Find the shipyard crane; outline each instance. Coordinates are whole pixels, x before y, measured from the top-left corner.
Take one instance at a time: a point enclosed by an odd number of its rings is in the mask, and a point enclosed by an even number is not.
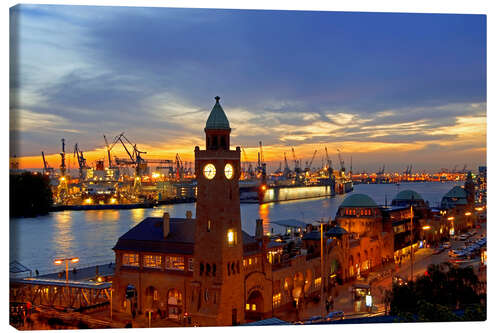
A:
[[[243,154],[244,160],[244,164],[245,162],[247,166],[247,170],[246,173],[253,178],[254,174],[251,162],[250,163],[247,155],[246,152],[243,147],[241,147]]]
[[[54,171],[55,170],[51,167],[49,165],[45,158],[44,152],[42,150],[41,155],[42,153],[43,165],[44,165],[43,172],[45,174],[52,175]]]
[[[461,173],[465,174],[466,173],[466,169],[467,165],[465,163],[464,166],[461,172]]]
[[[258,160],[258,167],[261,174],[264,179],[266,176],[267,171],[266,168],[266,164],[264,161],[263,150],[262,141],[259,141],[259,145]]]
[[[73,156],[77,158],[79,169],[79,176],[80,180],[83,180],[84,178],[84,174],[83,170],[88,168],[86,162],[86,160],[83,155],[83,152],[79,149],[78,144],[79,143],[75,143]]]
[[[283,175],[287,178],[289,177],[291,170],[289,169],[288,160],[287,162],[286,152],[284,152],[284,168]]]
[[[306,160],[305,164],[306,163],[305,171],[310,171],[311,169],[311,167],[317,152],[317,150],[315,150],[311,159],[308,163]]]
[[[111,170],[112,167],[111,150],[118,141],[114,141],[112,145],[110,146],[107,140],[106,135],[103,134],[103,135],[105,142],[107,151],[108,161],[108,165]]]
[[[294,170],[298,175],[301,171],[300,168],[299,161],[296,157],[295,152],[293,146],[291,149],[295,167],[293,168],[296,170]]]
[[[339,162],[340,166],[340,170],[339,170],[343,176],[344,172],[345,174],[345,168],[344,161],[341,156],[341,150],[338,148],[337,147]]]
[[[379,175],[383,175],[385,171],[385,163],[381,169],[379,169],[379,171],[375,174]]]
[[[326,164],[327,172],[329,178],[332,178],[333,172],[333,165],[332,161],[329,156],[328,153],[327,147],[325,147]]]
[[[61,139],[62,145],[62,152],[60,153],[61,159],[61,163],[60,167],[61,175],[64,176],[65,176],[66,171],[65,154],[65,139],[63,138]]]
[[[184,170],[183,163],[181,159],[179,154],[177,153],[175,158],[176,160],[176,179],[178,180],[182,180],[184,176]]]

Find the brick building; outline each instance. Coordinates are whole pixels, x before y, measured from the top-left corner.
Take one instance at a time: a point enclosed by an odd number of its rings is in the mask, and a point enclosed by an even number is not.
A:
[[[198,189],[196,211],[196,218],[188,211],[185,218],[175,218],[166,213],[160,218],[148,217],[119,238],[115,246],[116,268],[113,280],[113,309],[135,316],[151,312],[154,317],[170,318],[180,324],[219,325],[233,325],[274,316],[304,304],[307,299],[320,297],[322,285],[327,290],[346,280],[354,278],[393,257],[392,229],[383,227],[381,211],[369,197],[355,194],[346,199],[337,212],[337,224],[326,224],[323,237],[323,267],[321,260],[321,235],[319,231],[309,231],[303,238],[288,242],[277,242],[264,235],[262,220],[256,220],[255,237],[241,230],[239,189],[240,167],[240,148],[230,149],[230,124],[217,98],[205,126],[206,150],[195,147],[195,170]]]

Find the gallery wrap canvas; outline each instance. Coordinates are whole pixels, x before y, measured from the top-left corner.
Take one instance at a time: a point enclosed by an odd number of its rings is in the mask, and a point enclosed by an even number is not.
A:
[[[19,330],[237,326],[325,325],[418,322],[486,321],[487,213],[486,121],[486,14],[456,14],[99,6],[22,4],[10,8],[10,134],[9,324]]]

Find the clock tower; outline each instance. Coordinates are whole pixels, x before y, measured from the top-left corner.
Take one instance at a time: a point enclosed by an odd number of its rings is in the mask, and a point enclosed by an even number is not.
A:
[[[244,321],[244,306],[245,300],[242,269],[243,247],[243,240],[241,228],[239,189],[240,163],[240,147],[230,150],[230,135],[231,129],[227,118],[220,104],[220,99],[217,95],[215,104],[205,125],[206,143],[205,151],[195,146],[195,169],[197,184],[196,225],[195,229],[194,262],[194,268],[193,279],[191,283],[191,307],[190,311],[195,319],[199,321],[201,325],[233,325]]]

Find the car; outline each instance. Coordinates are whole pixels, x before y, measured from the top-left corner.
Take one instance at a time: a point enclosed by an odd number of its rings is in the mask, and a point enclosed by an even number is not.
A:
[[[448,249],[451,248],[451,243],[449,242],[444,242],[442,246],[444,249]]]
[[[303,323],[306,324],[311,324],[318,323],[322,321],[323,321],[323,317],[321,316],[313,316],[311,317]]]
[[[464,241],[467,240],[468,236],[464,235],[461,235],[459,238],[460,241]]]
[[[338,319],[343,320],[344,318],[344,312],[342,311],[334,311],[329,313],[328,313],[326,317],[325,318],[327,321],[338,320]]]

